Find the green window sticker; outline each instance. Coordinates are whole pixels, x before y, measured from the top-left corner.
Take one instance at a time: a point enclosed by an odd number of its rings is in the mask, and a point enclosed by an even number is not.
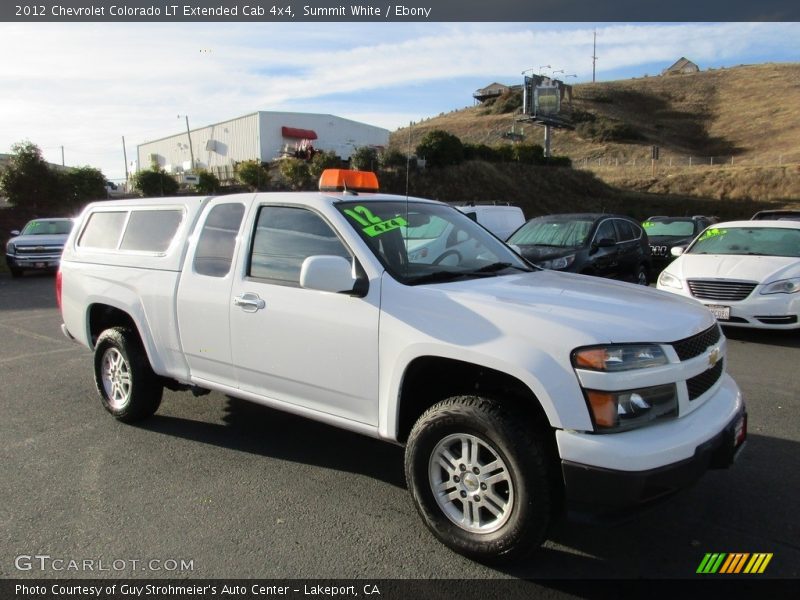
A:
[[[724,235],[728,232],[724,229],[713,228],[705,231],[700,237],[698,241],[701,241],[713,237]]]
[[[370,237],[375,237],[387,232],[407,225],[407,221],[400,216],[396,216],[390,219],[384,220],[374,215],[369,209],[364,206],[359,205],[351,209],[345,209],[344,212],[355,221],[362,226],[362,231]]]
[[[642,227],[646,229],[654,226],[654,222],[650,221],[646,221],[642,223]]]

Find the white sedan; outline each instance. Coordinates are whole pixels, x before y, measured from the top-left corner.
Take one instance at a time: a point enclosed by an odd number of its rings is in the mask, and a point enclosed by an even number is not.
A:
[[[720,322],[727,325],[767,329],[800,329],[800,221],[734,221],[716,224],[706,229],[683,251],[679,248],[673,248],[673,255],[680,257],[671,263],[659,276],[657,285],[658,289],[693,298],[706,305]]]

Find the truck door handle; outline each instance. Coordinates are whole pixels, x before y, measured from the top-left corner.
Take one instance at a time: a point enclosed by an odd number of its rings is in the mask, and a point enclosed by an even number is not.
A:
[[[233,298],[233,304],[242,308],[246,312],[256,312],[257,310],[265,308],[265,301],[256,294],[252,293],[245,293],[241,295]]]

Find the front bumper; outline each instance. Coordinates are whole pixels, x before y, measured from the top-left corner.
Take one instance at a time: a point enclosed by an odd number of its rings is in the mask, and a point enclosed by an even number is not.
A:
[[[54,269],[59,267],[61,255],[37,256],[6,255],[6,261],[9,268],[24,270],[49,269]]]
[[[761,329],[800,329],[800,293],[788,294],[759,294],[760,285],[746,299],[738,301],[718,301],[695,298],[687,290],[658,285],[659,290],[666,291],[684,296],[706,305],[726,306],[730,308],[730,320],[719,320],[720,325]]]
[[[747,425],[747,413],[743,410],[720,433],[697,447],[694,456],[683,461],[647,471],[631,472],[606,469],[562,461],[562,470],[569,508],[581,512],[613,512],[617,510],[649,505],[667,497],[695,483],[707,470],[726,468],[732,464],[745,444]]]
[[[579,512],[601,513],[652,503],[694,483],[708,468],[724,468],[730,465],[746,438],[747,415],[739,389],[729,376],[724,375],[720,387],[704,404],[684,417],[626,432],[614,434],[586,434],[575,432],[557,431],[556,435],[562,463],[562,470],[568,507]]]

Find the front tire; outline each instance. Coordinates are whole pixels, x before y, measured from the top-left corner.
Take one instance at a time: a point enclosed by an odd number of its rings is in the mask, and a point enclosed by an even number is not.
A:
[[[155,413],[159,406],[163,395],[163,386],[159,378],[153,371],[138,335],[128,328],[116,327],[105,330],[100,336],[95,347],[94,366],[96,387],[104,408],[120,421],[130,423],[144,419]]]
[[[645,265],[639,265],[636,270],[634,274],[634,283],[645,286],[649,285],[649,278],[648,271]]]
[[[556,485],[553,477],[554,463],[547,441],[550,431],[534,427],[534,420],[522,412],[491,399],[474,396],[462,396],[447,399],[435,405],[423,414],[412,429],[406,449],[405,467],[408,486],[418,511],[426,525],[439,540],[457,552],[482,561],[510,560],[528,553],[544,541],[555,510]]]

